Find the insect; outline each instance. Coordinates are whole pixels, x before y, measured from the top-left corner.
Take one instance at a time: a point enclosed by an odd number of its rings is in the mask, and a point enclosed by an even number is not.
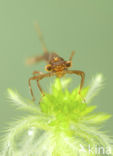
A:
[[[43,50],[43,54],[40,56],[38,56],[27,59],[27,61],[26,63],[31,65],[32,64],[42,61],[46,61],[47,63],[47,65],[45,67],[46,71],[48,71],[47,73],[43,73],[39,71],[35,71],[33,72],[33,76],[29,78],[28,82],[30,90],[30,92],[32,96],[32,100],[34,101],[35,99],[31,85],[31,81],[34,80],[38,81],[37,82],[37,85],[39,89],[43,96],[45,95],[39,83],[39,81],[47,77],[50,77],[55,76],[60,78],[64,76],[66,74],[75,74],[81,77],[80,88],[78,93],[80,94],[81,90],[83,86],[85,77],[85,73],[83,71],[77,70],[69,70],[69,69],[72,65],[72,59],[75,53],[73,50],[68,61],[66,61],[61,57],[55,53],[53,52],[51,53],[47,50],[46,45],[43,38],[42,34],[38,25],[39,24],[35,24],[35,27],[40,40],[42,45]]]

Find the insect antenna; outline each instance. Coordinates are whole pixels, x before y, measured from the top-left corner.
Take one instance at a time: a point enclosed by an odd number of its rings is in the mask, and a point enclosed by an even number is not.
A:
[[[35,29],[39,38],[42,45],[42,50],[43,48],[44,53],[48,53],[48,51],[46,47],[46,46],[42,33],[41,33],[39,25],[37,23],[33,24],[35,25]]]

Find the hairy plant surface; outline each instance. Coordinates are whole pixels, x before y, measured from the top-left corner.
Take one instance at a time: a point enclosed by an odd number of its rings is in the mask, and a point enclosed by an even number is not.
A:
[[[15,103],[17,108],[28,112],[29,114],[22,117],[16,121],[11,124],[8,129],[7,132],[3,138],[3,149],[0,156],[90,156],[88,155],[95,156],[102,155],[104,154],[109,155],[113,155],[113,140],[106,133],[101,130],[102,124],[105,120],[109,119],[110,115],[103,113],[95,113],[96,106],[90,105],[92,98],[97,94],[100,89],[102,85],[102,75],[99,74],[94,78],[89,86],[83,89],[82,88],[81,97],[78,93],[79,87],[74,89],[71,93],[66,87],[70,80],[68,79],[62,81],[57,78],[52,86],[52,92],[46,95],[41,99],[40,104],[36,104],[29,100],[24,98],[14,91],[8,88],[8,92],[11,100]]]

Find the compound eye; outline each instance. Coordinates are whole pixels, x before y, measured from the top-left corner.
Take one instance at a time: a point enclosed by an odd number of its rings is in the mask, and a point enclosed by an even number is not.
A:
[[[46,66],[46,71],[51,71],[52,69],[50,64]]]
[[[71,67],[72,66],[72,62],[71,61],[67,61],[66,63],[66,67]]]

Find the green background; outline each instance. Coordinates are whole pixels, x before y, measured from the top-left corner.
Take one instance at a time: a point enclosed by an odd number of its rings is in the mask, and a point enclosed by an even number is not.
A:
[[[108,113],[113,114],[113,73],[112,69],[113,65],[113,0],[8,0],[0,0],[0,131],[7,127],[7,124],[14,120],[20,113],[12,106],[7,94],[7,88],[17,89],[19,93],[28,98],[31,98],[28,85],[28,78],[31,77],[33,71],[35,70],[44,71],[45,63],[41,63],[37,65],[29,67],[25,66],[25,59],[31,56],[40,54],[43,52],[41,46],[34,28],[34,22],[37,20],[43,33],[47,46],[50,51],[54,51],[63,57],[68,60],[70,54],[72,50],[76,50],[76,54],[73,60],[73,69],[79,69],[85,71],[86,75],[86,79],[85,84],[86,85],[90,82],[91,78],[98,73],[103,73],[105,80],[105,84],[104,88],[100,93],[91,103],[98,105],[98,111],[100,111]],[[41,82],[43,88],[48,92],[51,82],[54,78],[50,79],[46,79]],[[107,129],[109,133],[113,135],[113,116],[106,124]],[[72,84],[70,84],[70,89],[76,87],[79,83],[79,77],[71,76],[73,80]],[[40,94],[36,86],[35,82],[32,83],[37,99],[36,103],[38,103],[39,98]]]

